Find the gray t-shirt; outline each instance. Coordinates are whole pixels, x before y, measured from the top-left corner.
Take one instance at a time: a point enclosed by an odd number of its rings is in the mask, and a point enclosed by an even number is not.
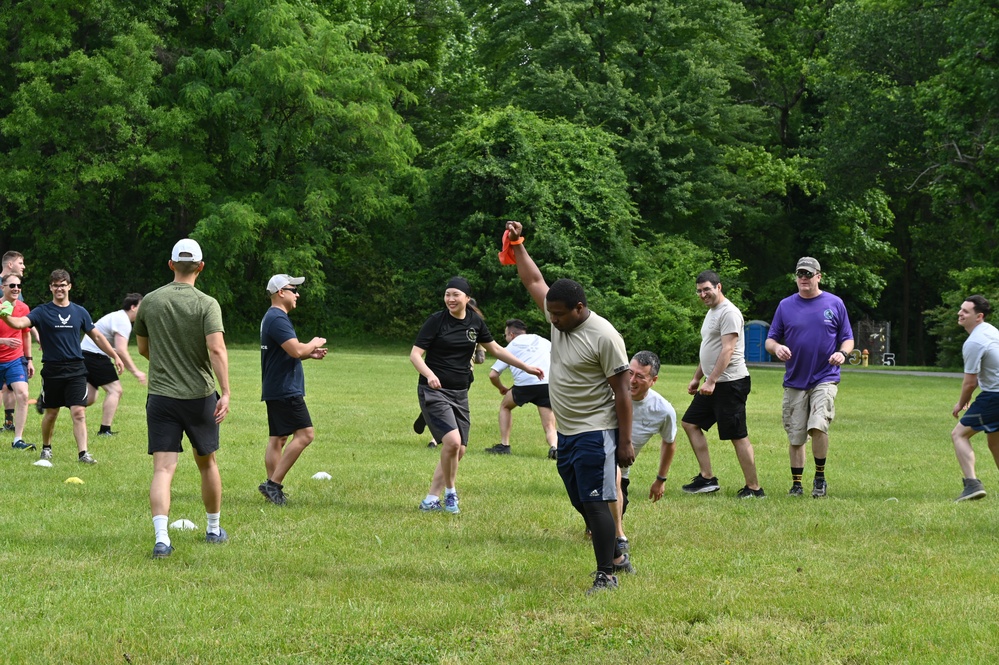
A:
[[[632,401],[633,414],[632,437],[636,458],[643,447],[658,433],[667,444],[675,441],[677,426],[677,418],[674,406],[657,392],[650,390],[642,401]],[[623,477],[628,477],[630,467],[620,469]]]
[[[978,374],[978,386],[982,391],[991,392],[999,392],[999,331],[991,324],[983,322],[974,328],[963,346],[964,370],[965,374]]]
[[[701,332],[702,340],[699,355],[701,369],[705,376],[710,375],[722,350],[722,336],[729,334],[738,335],[734,352],[726,369],[719,375],[717,382],[728,382],[749,376],[744,357],[744,318],[736,306],[727,300],[709,310],[702,325]]]
[[[137,313],[134,328],[135,336],[148,338],[149,352],[148,393],[178,399],[195,399],[207,397],[215,391],[215,381],[206,342],[207,335],[224,331],[220,307],[216,300],[188,284],[172,282],[146,295]]]

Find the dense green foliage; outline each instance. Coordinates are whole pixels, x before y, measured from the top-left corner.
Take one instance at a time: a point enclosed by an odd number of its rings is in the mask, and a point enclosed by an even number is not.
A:
[[[585,284],[595,307],[625,331],[629,348],[652,347],[671,360],[690,360],[701,312],[689,280],[704,267],[716,267],[749,318],[769,319],[779,299],[794,290],[788,275],[797,256],[814,254],[824,264],[824,287],[844,297],[853,319],[891,320],[900,362],[952,362],[949,315],[969,285],[996,292],[999,284],[980,270],[999,259],[999,164],[997,160],[999,20],[994,3],[905,0],[665,0],[550,0],[541,2],[454,0],[235,0],[214,3],[101,0],[17,0],[0,6],[0,34],[8,47],[0,55],[0,250],[17,249],[27,255],[29,303],[48,298],[44,275],[59,266],[74,273],[74,298],[99,314],[113,308],[125,291],[148,291],[168,279],[166,253],[176,239],[189,234],[204,243],[208,269],[201,284],[223,302],[230,333],[248,339],[256,329],[265,279],[278,270],[307,275],[312,324],[334,333],[408,339],[429,312],[440,307],[440,287],[453,272],[468,275],[491,322],[518,315],[539,322],[513,272],[495,262],[504,219],[524,221],[531,248],[549,279],[568,275]]]

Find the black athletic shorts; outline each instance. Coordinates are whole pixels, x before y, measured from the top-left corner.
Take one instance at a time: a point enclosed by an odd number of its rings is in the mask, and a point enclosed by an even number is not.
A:
[[[682,418],[683,422],[696,425],[703,430],[708,430],[717,422],[719,440],[734,440],[748,437],[746,414],[746,402],[751,390],[751,378],[747,376],[738,380],[716,383],[713,395],[696,394]]]
[[[182,400],[159,395],[148,395],[146,407],[148,436],[148,453],[163,452],[183,452],[182,438],[185,433],[198,455],[206,456],[219,449],[219,426],[215,421],[214,413],[219,397],[216,392],[206,397]]]
[[[87,389],[85,369],[82,361],[43,363],[41,374],[42,378],[42,389],[40,402],[43,408],[54,408],[76,406],[86,406]]]
[[[295,396],[287,398],[265,401],[267,410],[269,432],[269,436],[274,437],[289,436],[296,431],[313,427],[310,415],[303,396]]]
[[[102,354],[90,352],[83,352],[85,365],[87,370],[87,383],[96,387],[104,386],[120,380],[116,369],[111,359],[107,356]]]
[[[531,403],[539,407],[551,408],[549,389],[549,383],[524,386],[514,386],[512,390],[514,402],[519,406]]]

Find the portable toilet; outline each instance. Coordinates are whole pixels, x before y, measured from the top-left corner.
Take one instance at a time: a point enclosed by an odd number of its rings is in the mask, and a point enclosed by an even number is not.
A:
[[[745,340],[745,360],[748,362],[771,362],[772,358],[765,348],[765,344],[770,325],[767,321],[758,320],[754,320],[747,323],[744,330]]]

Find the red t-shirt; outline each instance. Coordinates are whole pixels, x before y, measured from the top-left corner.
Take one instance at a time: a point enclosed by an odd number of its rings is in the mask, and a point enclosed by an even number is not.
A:
[[[22,339],[22,345],[15,348],[0,344],[0,363],[6,363],[22,357],[29,340],[30,333],[29,329],[20,330],[12,328],[0,317],[0,338],[7,339]],[[19,300],[14,302],[13,316],[21,317],[26,316],[30,312],[30,308],[22,301]]]

